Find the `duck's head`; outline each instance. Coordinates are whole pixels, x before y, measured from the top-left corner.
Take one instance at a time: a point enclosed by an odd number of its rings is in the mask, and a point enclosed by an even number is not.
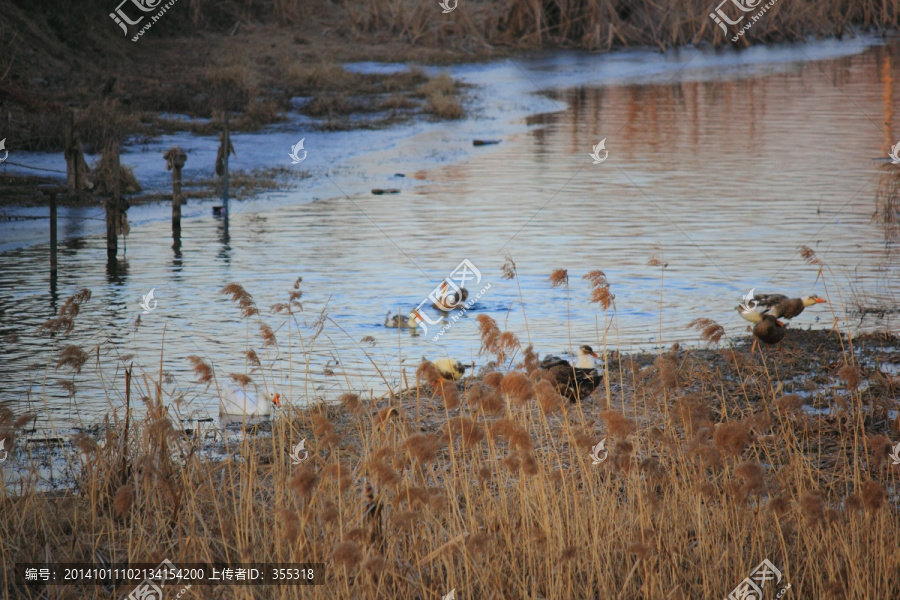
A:
[[[420,313],[417,309],[413,309],[409,314],[409,318],[410,322],[413,322],[417,324],[422,321],[422,318]]]
[[[595,358],[599,358],[597,354],[593,351],[591,347],[587,345],[583,345],[578,348],[577,352],[578,356],[584,356],[588,355]]]
[[[281,404],[280,399],[280,394],[271,392],[266,392],[265,397],[270,403],[279,408],[280,408]]]
[[[816,295],[810,295],[812,296],[807,296],[802,299],[804,307],[808,307],[816,304],[828,302],[825,299],[821,298]]]

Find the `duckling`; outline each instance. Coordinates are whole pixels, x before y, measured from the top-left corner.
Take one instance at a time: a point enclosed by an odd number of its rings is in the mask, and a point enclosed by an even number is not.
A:
[[[764,307],[767,313],[778,319],[791,319],[797,316],[803,312],[805,308],[813,305],[827,302],[826,300],[815,295],[806,296],[792,299],[782,294],[755,294],[754,299],[758,302],[758,306]]]
[[[595,360],[598,356],[589,345],[581,345],[576,352],[576,362],[574,366],[564,359],[554,356],[547,356],[540,362],[540,367],[544,372],[543,377],[554,385],[558,392],[573,402],[586,398],[598,387],[604,375],[597,371]]]
[[[457,360],[448,358],[441,358],[431,362],[435,369],[442,378],[457,381],[463,376],[465,371],[469,366],[464,364]]]
[[[441,286],[441,292],[437,301],[432,304],[434,308],[444,312],[448,312],[461,306],[468,299],[468,290],[465,288],[461,288],[457,291],[456,289],[451,290],[445,280]]]
[[[392,316],[390,311],[387,312],[385,319],[384,326],[388,328],[407,328],[414,329],[418,327],[418,323],[421,318],[417,310],[414,310],[410,312],[408,319],[404,320],[400,314],[394,315]]]

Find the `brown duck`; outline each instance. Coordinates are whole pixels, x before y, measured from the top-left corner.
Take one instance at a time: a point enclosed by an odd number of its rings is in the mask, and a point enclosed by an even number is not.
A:
[[[597,356],[590,346],[584,345],[579,347],[576,353],[576,362],[574,366],[564,359],[554,356],[547,356],[540,362],[540,368],[545,372],[544,378],[552,384],[559,394],[574,402],[588,397],[600,384],[603,378],[603,374],[597,371],[594,360]]]
[[[740,306],[736,308],[743,318],[754,323],[753,334],[761,341],[769,345],[774,345],[780,342],[786,335],[787,329],[782,322],[772,315],[768,313],[762,313],[754,311],[745,311]]]

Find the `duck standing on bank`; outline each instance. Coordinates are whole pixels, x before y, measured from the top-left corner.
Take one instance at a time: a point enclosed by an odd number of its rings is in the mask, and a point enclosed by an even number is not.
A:
[[[545,371],[544,378],[552,383],[560,394],[573,402],[586,398],[599,386],[604,374],[597,371],[595,360],[598,356],[589,345],[581,345],[576,352],[576,360],[575,365],[571,365],[567,360],[554,356],[546,356],[539,365],[541,370]]]
[[[781,294],[755,294],[754,299],[757,303],[757,308],[763,308],[762,312],[769,314],[777,319],[791,319],[802,313],[807,307],[822,303],[826,303],[827,301],[815,295],[806,296],[797,298],[790,298]]]
[[[768,345],[774,345],[780,342],[785,337],[787,330],[784,323],[771,314],[755,310],[746,311],[743,307],[739,306],[736,308],[742,317],[754,324],[753,331],[754,336]]]
[[[442,378],[454,381],[458,380],[464,375],[465,371],[470,366],[464,364],[458,360],[447,358],[441,358],[431,362],[437,372]]]

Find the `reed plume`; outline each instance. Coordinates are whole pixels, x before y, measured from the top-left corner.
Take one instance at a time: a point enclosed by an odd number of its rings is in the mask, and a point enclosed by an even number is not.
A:
[[[599,303],[605,311],[610,307],[615,299],[615,294],[610,293],[610,285],[604,272],[600,270],[593,270],[584,275],[583,279],[588,280],[591,285],[591,292],[590,303]]]
[[[424,463],[433,462],[436,458],[438,446],[438,440],[434,435],[417,434],[413,434],[406,439],[402,445],[413,459],[420,463]]]
[[[88,354],[84,350],[77,346],[73,345],[68,345],[61,352],[56,367],[57,371],[61,367],[71,368],[74,373],[80,373],[82,368],[89,358]]]
[[[825,515],[825,504],[820,493],[816,492],[804,492],[800,498],[800,506],[804,516],[807,525],[811,527],[819,526],[824,523]]]
[[[288,484],[299,497],[306,497],[310,496],[318,483],[319,477],[308,468],[301,466],[290,480]]]
[[[525,374],[519,371],[509,371],[503,378],[500,384],[500,389],[503,394],[514,400],[519,404],[524,404],[534,396],[534,388],[532,383]]]
[[[716,344],[720,342],[726,333],[724,328],[712,319],[706,318],[698,318],[693,320],[689,323],[688,327],[696,329],[700,332],[701,338],[709,344]]]
[[[883,487],[879,484],[871,480],[864,483],[861,496],[863,505],[865,509],[871,512],[876,512],[883,507],[886,501],[886,493]]]
[[[243,318],[258,315],[259,312],[251,295],[238,283],[230,283],[221,289],[219,294],[226,295],[230,295],[233,302],[236,302],[241,310],[241,314]]]
[[[195,355],[189,355],[187,359],[191,364],[195,375],[199,383],[209,384],[213,381],[214,373],[213,368],[200,357]]]
[[[714,443],[718,449],[734,457],[740,456],[751,440],[751,435],[743,423],[739,422],[717,423],[713,436]]]
[[[57,317],[46,321],[39,328],[40,331],[46,330],[53,334],[59,333],[68,334],[74,329],[75,319],[80,312],[82,304],[90,300],[92,294],[88,288],[83,288],[70,295],[59,309]]]
[[[568,274],[567,270],[562,268],[558,268],[551,272],[549,279],[552,288],[561,287],[568,287]]]

